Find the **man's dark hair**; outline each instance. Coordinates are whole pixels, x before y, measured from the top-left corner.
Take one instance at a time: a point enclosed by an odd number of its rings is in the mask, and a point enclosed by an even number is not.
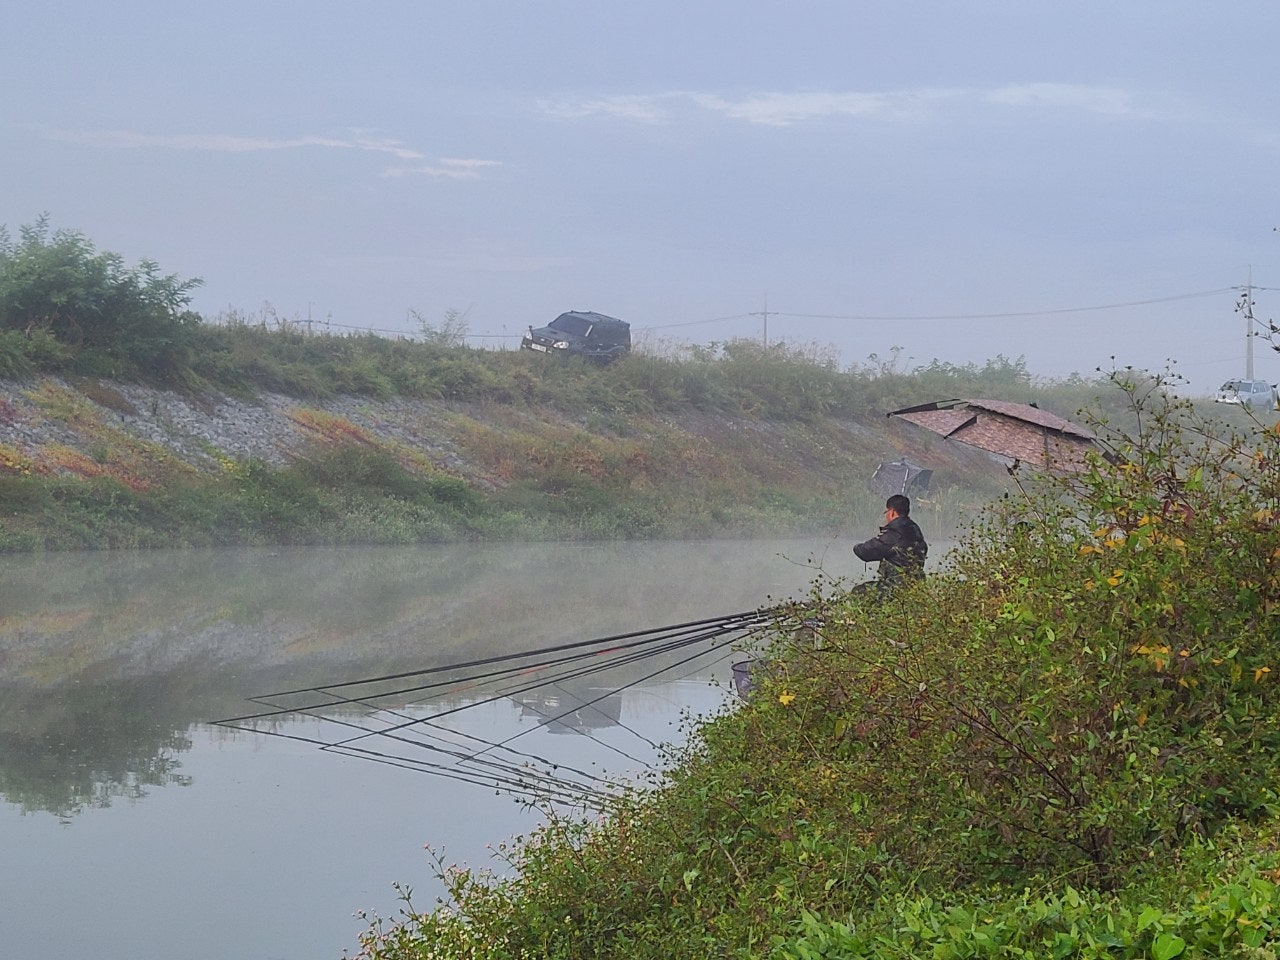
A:
[[[906,496],[901,494],[897,494],[889,497],[886,503],[886,509],[892,509],[898,514],[903,517],[908,517],[910,513],[910,499]]]

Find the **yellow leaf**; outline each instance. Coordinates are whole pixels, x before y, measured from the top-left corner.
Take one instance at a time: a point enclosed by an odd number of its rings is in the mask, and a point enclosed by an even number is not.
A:
[[[1270,672],[1270,668],[1265,666],[1255,670],[1255,682],[1260,682],[1264,675]]]
[[[797,696],[787,691],[783,691],[778,698],[780,703],[786,706],[790,705],[796,698]]]

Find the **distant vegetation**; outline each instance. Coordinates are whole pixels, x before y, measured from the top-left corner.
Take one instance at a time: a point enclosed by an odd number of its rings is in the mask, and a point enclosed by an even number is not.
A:
[[[307,455],[287,466],[226,459],[218,476],[195,473],[157,449],[104,429],[88,451],[60,451],[51,466],[0,444],[0,493],[6,505],[0,549],[265,543],[407,542],[477,538],[607,538],[773,534],[869,524],[877,514],[864,485],[882,454],[928,448],[929,437],[909,443],[892,434],[883,412],[928,400],[980,396],[1031,402],[1070,418],[1102,397],[1117,418],[1129,416],[1098,379],[1078,377],[1048,382],[1033,376],[1022,360],[996,357],[982,365],[955,365],[940,360],[904,371],[894,355],[841,369],[826,349],[738,340],[701,346],[642,350],[607,368],[512,351],[481,350],[464,346],[456,313],[434,328],[419,316],[421,340],[310,334],[298,324],[230,311],[209,322],[188,309],[198,281],[165,274],[150,260],[132,268],[73,232],[53,231],[43,218],[13,239],[0,231],[0,380],[58,374],[100,405],[116,402],[108,382],[141,382],[193,394],[224,392],[247,399],[267,391],[318,403],[342,395],[419,399],[489,410],[551,411],[561,424],[530,421],[497,429],[470,427],[458,440],[498,481],[483,487],[386,444],[344,441],[340,423]],[[724,437],[699,438],[671,424],[702,415],[764,423],[791,443],[794,471],[779,470],[776,451]],[[997,471],[971,464],[949,471],[935,497],[942,526],[1003,489]],[[49,395],[56,417],[76,419],[76,400]],[[868,440],[854,449],[839,424],[854,424]]]
[[[15,379],[42,373],[141,381],[192,390],[275,391],[304,399],[349,394],[546,405],[568,413],[656,413],[691,409],[780,420],[801,420],[819,416],[859,417],[926,399],[979,392],[1010,400],[1051,399],[1072,413],[1097,393],[1097,380],[1076,377],[1048,384],[1033,377],[1023,361],[999,356],[979,367],[938,361],[905,372],[891,356],[841,371],[827,350],[741,340],[683,348],[678,356],[642,356],[619,368],[595,369],[579,364],[554,364],[518,352],[467,349],[453,311],[436,327],[415,313],[424,332],[421,340],[389,339],[371,334],[311,336],[299,323],[232,310],[208,322],[187,308],[201,280],[164,275],[151,260],[129,269],[117,254],[100,253],[78,232],[52,231],[46,218],[22,229],[16,242],[0,229],[0,378]]]

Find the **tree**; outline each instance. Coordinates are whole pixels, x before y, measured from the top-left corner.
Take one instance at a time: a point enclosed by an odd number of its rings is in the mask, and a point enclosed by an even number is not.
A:
[[[465,313],[454,308],[446,310],[444,318],[438,325],[430,322],[422,312],[410,309],[409,316],[418,323],[423,342],[444,347],[460,347],[466,345],[469,326]]]
[[[21,228],[16,242],[0,227],[0,329],[50,335],[73,350],[73,366],[81,373],[104,375],[140,375],[168,380],[186,368],[191,327],[199,321],[198,315],[188,310],[192,293],[203,281],[162,274],[156,261],[143,260],[135,267],[127,267],[119,254],[98,251],[81,233],[64,230],[51,231],[47,215]]]

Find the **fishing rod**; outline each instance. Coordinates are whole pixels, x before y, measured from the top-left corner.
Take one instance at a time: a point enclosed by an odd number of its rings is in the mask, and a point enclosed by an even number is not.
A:
[[[668,633],[713,625],[713,634],[768,622],[765,611],[756,610],[643,631],[636,631],[595,639],[555,645],[538,649],[374,677],[282,691],[248,698],[252,702],[273,708],[262,712],[213,721],[217,725],[238,725],[248,721],[333,708],[340,705],[355,703],[367,705],[374,695],[347,697],[332,692],[349,688],[436,675],[441,673],[522,660],[539,655],[575,650],[611,643],[616,647],[609,650],[580,654],[581,657],[596,656],[617,649],[639,647],[658,642]],[[570,656],[478,675],[468,679],[479,680],[571,661],[575,658]],[[390,697],[457,684],[457,679],[382,691],[381,696]],[[299,706],[284,706],[273,701],[300,694],[315,694],[329,699]],[[689,642],[704,638],[703,634],[695,634]]]
[[[717,653],[732,641],[754,635],[775,622],[782,608],[774,607],[460,662],[372,677],[282,691],[248,698],[267,710],[216,721],[216,725],[316,744],[324,751],[365,759],[522,795],[568,802],[598,803],[610,795],[607,778],[511,746],[519,738],[555,723],[637,685]],[[497,743],[441,724],[443,718],[506,699],[517,700],[549,687],[564,689],[563,684],[678,652],[700,642],[711,645],[557,713],[548,715],[536,708],[540,722]],[[290,718],[306,718],[336,732],[325,739],[262,726]],[[423,715],[413,715],[407,709],[451,694],[472,693],[484,694]],[[589,733],[589,739],[634,763],[645,762]],[[352,705],[368,709],[357,718],[333,712]],[[629,726],[617,724],[656,750],[658,746]],[[402,753],[372,747],[376,736]],[[404,756],[403,749],[425,752],[425,756]],[[281,702],[303,696],[300,706]]]
[[[354,724],[348,725],[363,731],[358,735],[334,742],[332,748],[350,748],[353,743],[371,737],[377,736],[407,744],[429,746],[401,732],[413,727],[439,726],[433,722],[447,715],[510,697],[517,693],[523,693],[559,682],[565,677],[557,677],[513,690],[505,690],[485,699],[468,703],[424,717],[406,717],[402,723],[382,729],[369,730]],[[718,651],[724,644],[723,640],[709,651],[700,651],[673,664],[667,665],[618,688],[610,690],[591,700],[553,716],[547,717],[542,722],[499,743],[491,743],[475,737],[468,737],[486,744],[486,748],[468,757],[459,757],[463,761],[472,760],[495,749],[511,750],[508,744],[518,738],[564,718],[584,706],[588,706],[631,687]],[[677,646],[685,646],[694,640],[718,636],[721,632],[707,632],[682,641]],[[635,762],[643,762],[638,759],[611,745],[601,744]],[[585,771],[569,768],[580,775],[594,777]],[[401,712],[386,710],[386,714],[403,716]],[[584,671],[567,676],[584,676]],[[539,758],[543,762],[552,763],[545,758]],[[595,742],[600,743],[599,738],[591,737]],[[734,636],[741,631],[734,629]],[[376,755],[379,751],[370,751]]]
[[[482,706],[508,697],[514,694],[525,693],[545,685],[550,681],[540,680],[524,687],[506,691],[475,701],[470,702],[433,714],[429,719],[439,719],[445,716],[478,706]],[[732,627],[705,631],[673,641],[672,645],[654,652],[645,651],[647,655],[651,656],[694,643],[720,637],[730,633],[735,634],[742,632],[742,628],[736,625]],[[547,664],[540,664],[528,669],[542,669]],[[416,720],[407,720],[402,726],[412,725]],[[399,727],[393,727],[383,733],[393,732]]]
[[[602,695],[595,701],[588,701],[587,705],[631,687],[643,683],[686,663],[699,659],[714,651],[704,651],[692,655],[674,664],[663,668],[648,675],[640,677],[621,687]],[[530,731],[525,730],[513,735],[488,747],[483,753],[490,749],[501,748],[516,739],[523,736]],[[566,716],[573,711],[568,711],[560,717]]]

